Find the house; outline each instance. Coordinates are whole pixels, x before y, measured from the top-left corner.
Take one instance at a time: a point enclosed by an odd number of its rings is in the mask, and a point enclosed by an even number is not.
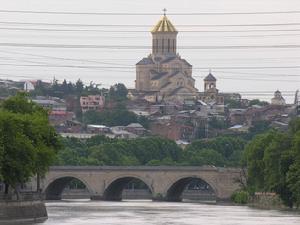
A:
[[[285,106],[281,105],[266,105],[268,106],[259,107],[253,106],[247,109],[245,113],[246,123],[250,126],[253,122],[262,121],[273,121],[277,119],[275,118],[280,118],[282,114],[285,114],[286,108]]]
[[[131,133],[135,134],[139,136],[141,136],[145,135],[147,131],[141,124],[137,123],[132,123],[128,125],[125,128],[125,130]]]
[[[103,96],[99,95],[89,95],[87,96],[81,96],[80,99],[80,104],[82,112],[85,112],[90,110],[99,111],[103,109],[105,104],[105,98]]]
[[[126,127],[124,126],[113,126],[115,127],[111,127],[111,132],[110,134],[106,134],[107,137],[111,138],[128,139],[133,139],[138,137],[138,135],[132,133],[125,130]]]
[[[151,122],[150,127],[151,133],[170,139],[174,140],[178,140],[189,141],[194,139],[199,136],[199,130],[203,129],[206,127],[208,119],[207,116],[202,116],[201,112],[194,110],[183,110],[185,111],[180,111],[176,114],[168,116],[160,117],[156,118]]]
[[[244,124],[246,120],[245,114],[246,110],[247,109],[229,109],[229,113],[228,118],[230,124],[233,125]]]
[[[101,134],[105,134],[110,132],[111,131],[110,128],[104,125],[96,125],[90,124],[88,125],[87,126],[87,131],[88,133]]]
[[[24,84],[23,88],[25,92],[29,92],[35,90],[35,87],[37,83],[37,81],[30,81],[28,80],[24,82]]]
[[[77,121],[73,120],[68,120],[63,123],[56,126],[55,127],[56,131],[60,133],[82,133],[84,131],[84,127],[83,124]]]
[[[243,125],[235,125],[229,128],[227,129],[231,131],[232,131],[236,133],[244,133],[248,132],[248,127]]]
[[[50,124],[54,125],[52,126],[57,126],[63,124],[67,121],[70,121],[74,119],[75,118],[75,114],[73,112],[69,112],[61,110],[53,110],[49,112],[49,116],[48,114]]]
[[[271,100],[271,104],[274,105],[286,105],[285,99],[283,97],[280,91],[278,90],[274,93],[274,96]]]
[[[34,99],[31,100],[44,108],[56,111],[66,111],[66,106],[65,101],[59,98],[51,97],[38,96]]]

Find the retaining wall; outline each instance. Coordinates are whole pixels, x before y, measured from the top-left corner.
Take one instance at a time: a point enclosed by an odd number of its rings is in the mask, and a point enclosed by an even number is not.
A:
[[[39,200],[35,200],[37,201],[1,201],[0,204],[0,224],[19,224],[23,222],[41,222],[47,219],[48,218],[45,203]]]

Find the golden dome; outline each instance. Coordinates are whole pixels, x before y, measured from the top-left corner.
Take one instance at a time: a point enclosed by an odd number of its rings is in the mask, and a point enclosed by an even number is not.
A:
[[[166,16],[165,14],[154,27],[151,31],[151,33],[160,32],[177,32],[177,31],[173,25],[170,21]]]

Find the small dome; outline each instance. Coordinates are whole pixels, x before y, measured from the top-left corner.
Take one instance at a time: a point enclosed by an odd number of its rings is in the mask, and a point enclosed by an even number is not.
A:
[[[176,32],[177,34],[177,31],[174,26],[167,17],[167,16],[164,15],[154,27],[151,31],[151,33],[162,32]]]
[[[204,79],[204,81],[216,81],[217,80],[210,72]]]

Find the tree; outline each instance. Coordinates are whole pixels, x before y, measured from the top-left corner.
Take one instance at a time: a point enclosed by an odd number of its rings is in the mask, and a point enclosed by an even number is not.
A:
[[[298,119],[290,122],[290,132],[292,133],[293,137],[292,148],[291,153],[291,157],[293,160],[287,174],[287,184],[289,189],[291,193],[291,198],[298,208],[300,207],[300,188],[299,190],[300,184],[300,119]]]
[[[138,117],[132,112],[128,111],[125,107],[121,106],[108,110],[110,109],[104,109],[104,110],[100,112],[96,111],[88,111],[83,115],[83,119],[84,123],[89,124],[97,124],[109,126],[125,126],[131,123],[135,123],[138,122]]]
[[[5,173],[4,181],[15,188],[17,183],[24,183],[31,175],[37,175],[38,179],[37,185],[37,189],[39,189],[39,178],[45,174],[48,168],[52,164],[56,152],[60,147],[59,139],[53,127],[49,125],[48,116],[47,112],[43,108],[28,100],[24,94],[19,94],[10,98],[3,103],[1,111],[2,117],[2,123],[1,132],[3,132],[4,163],[7,163],[5,167],[1,170]],[[15,173],[14,180],[11,180],[10,176]],[[21,165],[18,167],[13,167],[18,163]],[[11,171],[7,169],[11,167]],[[22,169],[24,173],[20,173]],[[19,153],[20,150],[23,153]],[[11,160],[7,160],[8,157]],[[18,173],[21,176],[17,176]]]
[[[270,105],[269,104],[269,103],[265,101],[261,101],[258,99],[254,99],[249,102],[249,106],[257,105],[262,106]]]
[[[300,163],[298,160],[295,164],[291,165],[291,166],[287,175],[287,184],[289,189],[291,193],[291,198],[290,200],[295,203],[297,208],[299,208],[300,206],[300,188],[299,190],[300,184]]]
[[[276,192],[287,206],[291,207],[295,204],[298,208],[300,204],[300,190],[299,192],[300,178],[300,119],[298,118],[290,123],[290,128],[289,132],[285,133],[275,130],[270,130],[263,134],[258,135],[247,145],[244,156],[248,170],[248,188],[257,191],[269,191]]]
[[[266,191],[265,188],[265,182],[264,184],[265,179],[264,174],[265,169],[264,156],[264,152],[273,138],[274,132],[273,130],[273,132],[269,132],[264,134],[258,135],[246,146],[245,151],[245,156],[244,154],[246,165],[247,163],[248,175],[248,185],[253,187],[255,190],[260,191]]]
[[[127,98],[128,91],[125,85],[121,83],[118,83],[114,85],[110,88],[109,92],[109,96],[111,100],[115,100],[119,101],[122,100],[126,100]]]
[[[76,89],[76,93],[79,97],[81,95],[84,89],[84,85],[82,81],[79,79],[78,79],[75,85]]]
[[[30,139],[25,135],[24,124],[28,121],[21,115],[15,114],[8,112],[4,111],[0,111],[0,136],[1,140],[3,155],[1,163],[1,175],[6,187],[5,188],[5,192],[8,193],[8,187],[11,186],[17,191],[17,185],[26,182],[33,174],[33,162],[35,158],[34,149]]]
[[[199,152],[203,150],[204,149],[208,149],[213,150],[218,153],[222,156],[223,160],[217,160],[218,164],[219,165],[224,166],[222,165],[235,166],[239,166],[243,150],[246,142],[242,139],[228,136],[221,136],[219,137],[207,140],[196,140],[186,147],[186,152]],[[202,160],[204,164],[206,163],[205,158],[204,161]],[[193,157],[199,157],[199,155],[195,156]],[[218,157],[220,156],[215,156]]]

